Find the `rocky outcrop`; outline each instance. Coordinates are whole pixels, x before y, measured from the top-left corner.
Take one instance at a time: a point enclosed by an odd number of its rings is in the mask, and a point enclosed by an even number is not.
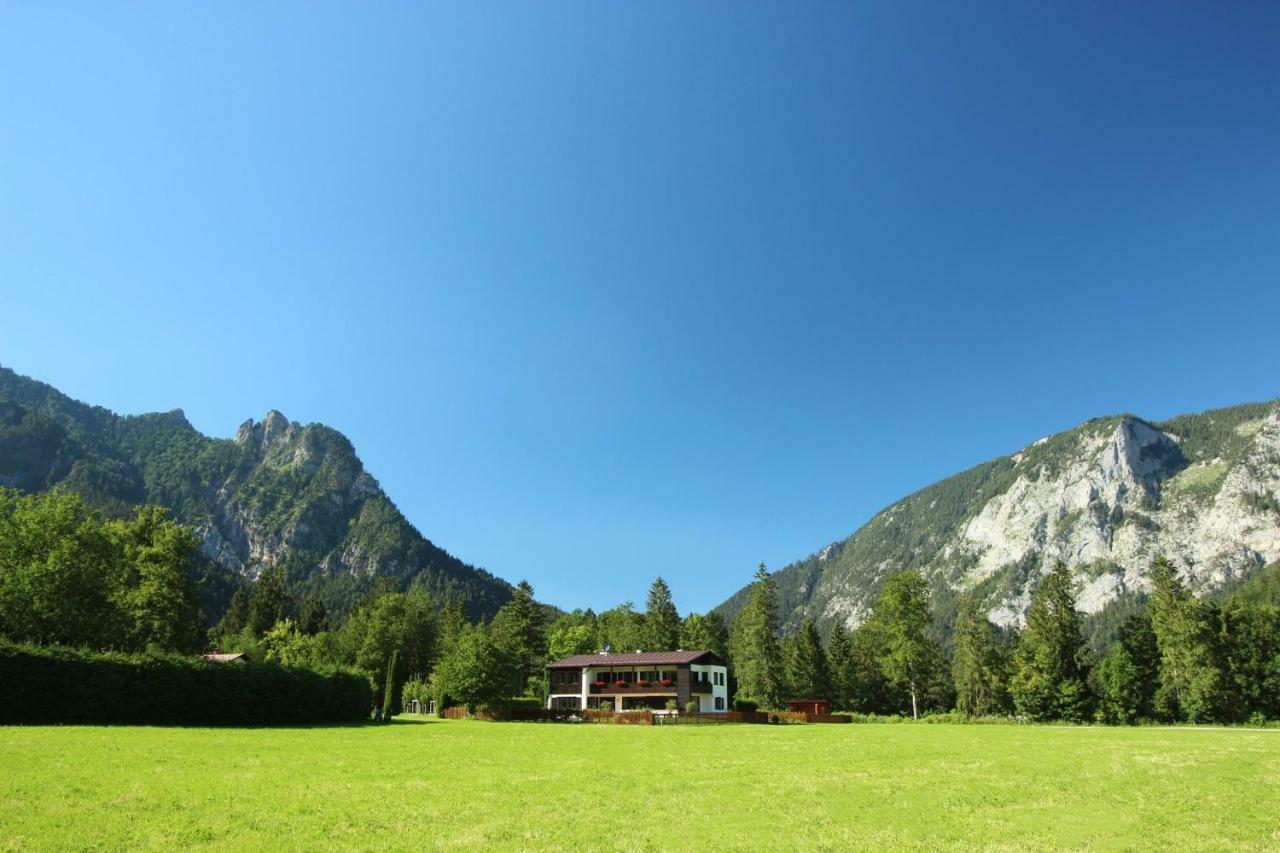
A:
[[[939,590],[975,591],[997,623],[1020,623],[1038,578],[1059,559],[1075,568],[1080,608],[1093,613],[1125,593],[1147,591],[1147,569],[1157,554],[1170,558],[1195,590],[1208,591],[1280,558],[1280,405],[1256,403],[1153,424],[1131,415],[1097,419],[930,487],[887,508],[853,536],[785,569],[776,576],[790,625],[808,614],[821,622],[841,621],[853,626],[865,618],[884,577],[909,568],[923,572]],[[741,599],[736,596],[721,607],[730,616]]]
[[[232,440],[208,438],[195,431],[179,409],[160,415],[124,417],[71,400],[50,387],[0,368],[0,483],[34,491],[60,486],[78,491],[111,513],[141,502],[166,506],[201,536],[203,556],[228,573],[255,580],[267,566],[282,565],[298,585],[320,593],[337,613],[378,576],[419,584],[440,596],[459,596],[474,616],[491,616],[510,595],[510,586],[487,572],[465,564],[427,540],[402,515],[363,466],[347,438],[320,423],[303,425],[272,409],[261,421],[245,420]]]

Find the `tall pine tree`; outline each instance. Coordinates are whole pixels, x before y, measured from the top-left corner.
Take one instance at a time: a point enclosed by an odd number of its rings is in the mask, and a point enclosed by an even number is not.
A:
[[[778,708],[782,706],[784,689],[784,670],[778,635],[777,594],[774,582],[765,565],[761,562],[748,594],[748,601],[735,620],[730,643],[730,654],[737,677],[739,696],[752,700],[766,708]]]

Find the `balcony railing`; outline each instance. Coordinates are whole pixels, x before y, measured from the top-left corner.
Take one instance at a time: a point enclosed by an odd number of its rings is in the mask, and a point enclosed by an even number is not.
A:
[[[690,681],[690,689],[691,693],[700,693],[711,694],[713,685],[710,681]]]
[[[642,686],[636,682],[631,682],[624,686],[619,686],[612,681],[598,687],[595,683],[590,683],[590,694],[595,694],[656,695],[675,695],[677,691],[676,681],[672,681],[671,685],[665,685],[660,681],[655,681],[646,686]]]

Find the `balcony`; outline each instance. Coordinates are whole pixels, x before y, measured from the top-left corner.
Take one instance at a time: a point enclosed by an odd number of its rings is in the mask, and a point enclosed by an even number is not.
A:
[[[690,692],[697,694],[708,694],[712,693],[713,684],[709,681],[690,681]]]
[[[674,681],[669,685],[665,685],[660,681],[655,681],[646,686],[640,686],[637,682],[632,682],[622,688],[611,682],[601,686],[596,686],[593,682],[590,686],[590,695],[634,695],[638,696],[655,695],[676,695],[677,687]]]

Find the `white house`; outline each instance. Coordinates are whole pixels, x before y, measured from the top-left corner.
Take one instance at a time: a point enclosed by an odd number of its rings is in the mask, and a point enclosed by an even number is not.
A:
[[[704,650],[661,652],[603,653],[572,656],[548,665],[550,688],[548,709],[575,709],[598,708],[602,701],[609,700],[614,710],[661,709],[673,698],[683,710],[690,701],[697,701],[699,711],[714,713],[728,711],[727,665],[714,652]]]

